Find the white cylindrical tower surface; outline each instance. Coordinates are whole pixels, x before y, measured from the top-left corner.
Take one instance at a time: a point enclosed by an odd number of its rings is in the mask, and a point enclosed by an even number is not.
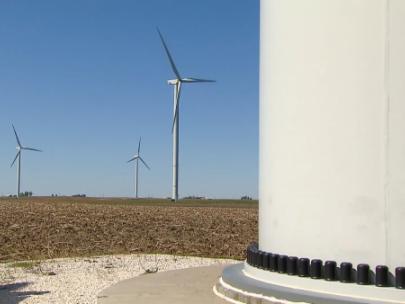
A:
[[[390,267],[405,266],[405,15],[405,0],[261,0],[260,151],[260,180],[259,245],[261,250],[303,257],[335,260],[339,262],[366,263],[371,265],[384,264]]]

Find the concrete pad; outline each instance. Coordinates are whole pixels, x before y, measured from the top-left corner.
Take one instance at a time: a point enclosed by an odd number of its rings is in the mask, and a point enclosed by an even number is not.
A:
[[[213,287],[217,282],[221,275],[226,265],[214,265],[216,266],[200,267],[169,271],[159,273],[142,275],[128,280],[123,281],[104,290],[98,296],[98,304],[155,304],[159,303],[174,304],[205,304],[209,303],[218,304],[222,304],[229,303],[216,296],[213,292]]]

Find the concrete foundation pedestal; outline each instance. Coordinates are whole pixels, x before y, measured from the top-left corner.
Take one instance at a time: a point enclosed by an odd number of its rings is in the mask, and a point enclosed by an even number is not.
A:
[[[246,264],[238,264],[229,266],[223,271],[222,276],[215,287],[215,292],[221,297],[231,302],[236,301],[240,303],[269,304],[309,303],[314,304],[405,304],[404,292],[402,290],[386,288],[379,289],[372,286],[356,286],[348,284],[342,284],[339,282],[329,282],[296,277],[275,273],[273,273],[269,276],[262,273],[258,270]]]

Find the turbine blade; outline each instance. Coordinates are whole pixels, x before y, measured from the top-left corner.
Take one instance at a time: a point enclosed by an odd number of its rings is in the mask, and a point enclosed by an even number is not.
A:
[[[143,157],[139,157],[139,158],[146,167],[150,170],[150,168],[142,158]]]
[[[177,120],[179,108],[179,104],[181,89],[181,83],[182,82],[178,83],[177,96],[176,100],[176,104],[174,114],[172,126],[172,132],[173,134],[174,130],[175,123]]]
[[[14,164],[16,160],[20,154],[21,153],[19,150],[15,157],[13,161],[14,162],[12,162],[10,167],[12,167]]]
[[[16,140],[18,144],[19,147],[21,147],[21,144],[19,138],[15,129],[14,125],[12,124],[13,129],[15,134]]]
[[[189,83],[203,82],[208,83],[212,83],[217,81],[213,80],[203,79],[195,78],[185,78],[181,79],[182,82]]]
[[[137,155],[135,156],[126,162],[128,163],[133,161],[137,159],[138,158],[140,157]]]
[[[138,145],[138,156],[140,152],[141,138],[141,137],[140,137]]]
[[[34,151],[39,152],[43,152],[43,151],[38,149],[27,147],[21,147],[21,149],[26,150]]]
[[[166,44],[162,34],[161,33],[158,27],[157,30],[164,48],[166,52],[167,56],[169,60],[173,71],[177,78],[177,79],[181,79],[181,77],[176,67],[173,59]]]

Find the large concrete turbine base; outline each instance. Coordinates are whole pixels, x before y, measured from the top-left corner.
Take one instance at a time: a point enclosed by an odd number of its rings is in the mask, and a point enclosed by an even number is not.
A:
[[[271,272],[264,271],[251,266],[246,263],[229,266],[223,271],[222,276],[214,288],[214,292],[220,297],[232,303],[276,304],[300,303],[321,304],[405,304],[405,294],[403,290],[388,288],[380,288],[370,285],[366,286],[362,286],[347,284],[343,284],[339,282],[330,282],[297,277]]]

